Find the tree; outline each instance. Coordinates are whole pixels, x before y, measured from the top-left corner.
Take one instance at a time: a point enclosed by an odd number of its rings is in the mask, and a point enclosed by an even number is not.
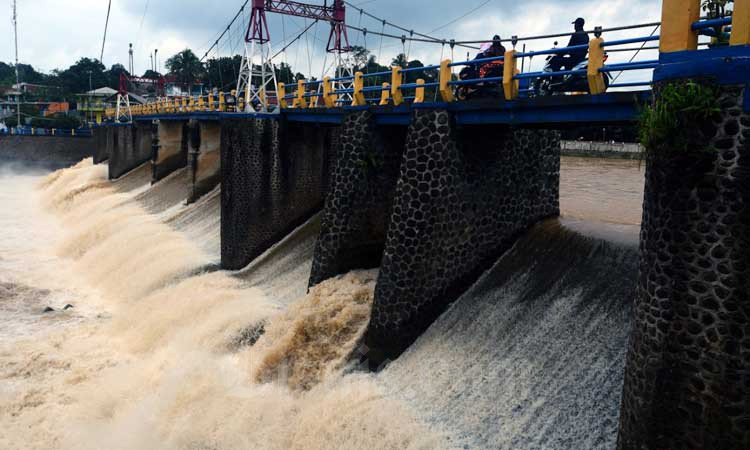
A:
[[[221,90],[225,90],[228,88],[236,86],[238,76],[238,72],[242,61],[242,56],[237,55],[230,57],[221,57],[209,59],[205,64],[207,81],[210,87],[215,87]]]
[[[109,84],[109,79],[105,72],[106,68],[100,61],[87,58],[82,58],[64,71],[55,71],[54,81],[61,87],[64,95],[83,93]]]
[[[175,77],[178,82],[186,84],[190,86],[204,76],[204,69],[203,65],[197,56],[190,49],[186,49],[171,57],[165,62],[170,75]]]
[[[370,55],[370,51],[365,48],[361,46],[351,46],[351,53],[354,64],[357,67],[364,67],[367,63],[369,59]]]
[[[119,90],[120,76],[122,73],[129,77],[130,75],[126,68],[120,64],[113,64],[107,74],[108,82],[107,86],[115,90]]]

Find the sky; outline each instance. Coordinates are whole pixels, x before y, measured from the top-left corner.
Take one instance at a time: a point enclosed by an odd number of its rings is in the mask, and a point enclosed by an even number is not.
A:
[[[350,0],[366,11],[409,29],[446,39],[468,40],[489,39],[497,33],[504,38],[514,35],[525,36],[572,31],[571,22],[580,16],[586,19],[588,29],[598,25],[607,27],[660,21],[661,2],[657,0],[608,0],[603,2],[586,0],[462,0]],[[246,0],[113,0],[103,62],[108,67],[117,62],[127,67],[128,43],[133,43],[135,51],[135,71],[140,74],[150,67],[149,53],[158,48],[159,71],[164,71],[164,60],[184,48],[192,48],[200,58]],[[19,60],[45,72],[67,67],[82,57],[100,58],[108,0],[18,0]],[[294,70],[321,76],[324,63],[331,63],[324,50],[330,26],[320,22],[278,58],[293,65]],[[456,48],[452,56],[449,48],[433,44],[407,44],[404,49],[399,41],[367,34],[366,43],[381,63],[388,63],[396,54],[406,51],[411,59],[419,59],[426,64],[434,64],[443,58],[464,59],[467,50]],[[274,49],[280,49],[299,33],[308,23],[305,19],[269,14],[269,25]],[[0,18],[0,35],[9,38],[0,40],[0,61],[13,62],[12,0],[0,0]],[[223,55],[242,52],[242,34],[247,23],[245,18],[235,25],[220,43],[217,54]],[[374,31],[382,30],[382,23],[364,16],[355,8],[347,7],[347,23]],[[653,27],[631,31],[608,33],[603,37],[610,40],[651,34]],[[528,49],[540,50],[553,46],[552,39],[528,41]],[[350,44],[364,45],[365,41],[361,33],[350,31]],[[628,73],[620,80],[647,79],[647,74]],[[610,62],[630,59],[632,53],[612,54]],[[637,59],[655,59],[655,52],[643,51]],[[538,57],[530,63],[538,69],[544,62]],[[401,31],[386,27],[386,32],[401,35]],[[304,0],[311,3],[322,4],[323,0]],[[567,44],[563,37],[559,44]]]

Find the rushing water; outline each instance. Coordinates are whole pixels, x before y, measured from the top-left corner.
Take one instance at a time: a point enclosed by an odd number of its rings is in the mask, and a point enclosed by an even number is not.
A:
[[[564,225],[547,225],[526,237],[521,251],[506,256],[398,361],[378,375],[365,374],[350,366],[346,356],[356,349],[368,318],[377,271],[352,272],[305,292],[318,220],[313,219],[238,274],[217,271],[219,189],[190,207],[181,204],[180,172],[151,188],[142,169],[113,184],[106,181],[106,166],[93,166],[89,160],[55,173],[18,166],[0,167],[0,449],[138,449],[495,448],[561,448],[567,444],[606,448],[612,440],[629,309],[629,271],[633,271],[632,241],[639,223],[643,176],[636,162],[564,158],[561,184]],[[560,264],[578,265],[578,272],[556,271],[528,259],[533,253],[549,260],[570,256]],[[586,277],[615,277],[619,270],[625,274],[610,284],[589,283]],[[546,279],[565,279],[564,283],[539,286]]]

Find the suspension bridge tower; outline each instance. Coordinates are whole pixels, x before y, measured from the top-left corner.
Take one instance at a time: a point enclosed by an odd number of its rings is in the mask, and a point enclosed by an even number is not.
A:
[[[272,59],[270,34],[267,21],[266,12],[270,12],[328,22],[332,25],[327,46],[327,51],[336,55],[337,66],[336,73],[337,78],[352,72],[350,67],[347,73],[345,68],[347,62],[343,55],[351,51],[346,30],[344,0],[333,0],[331,7],[326,0],[322,6],[285,0],[252,0],[252,11],[245,38],[245,50],[239,74],[237,86],[237,95],[244,97],[245,111],[278,112],[279,101],[276,97],[276,74]]]

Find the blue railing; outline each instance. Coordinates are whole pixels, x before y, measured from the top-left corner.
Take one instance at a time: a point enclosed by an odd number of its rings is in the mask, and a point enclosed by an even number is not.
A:
[[[7,136],[15,135],[22,136],[33,136],[64,137],[91,137],[93,133],[91,128],[67,129],[50,129],[31,127],[16,127],[14,128],[8,128],[0,129],[0,135]]]

